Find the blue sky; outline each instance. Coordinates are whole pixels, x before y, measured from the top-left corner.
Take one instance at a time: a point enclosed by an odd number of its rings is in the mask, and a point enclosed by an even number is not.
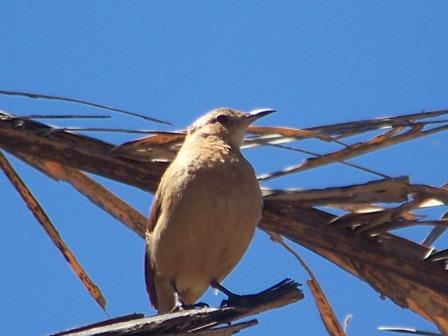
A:
[[[448,3],[444,1],[150,1],[54,1],[22,2],[5,0],[0,3],[0,39],[2,46],[0,80],[1,89],[28,91],[86,99],[170,120],[176,125],[171,128],[144,122],[139,119],[117,115],[110,121],[69,121],[52,123],[71,126],[88,125],[150,129],[181,129],[208,110],[218,106],[229,106],[243,110],[269,106],[279,111],[259,124],[302,127],[430,110],[448,107],[448,20]],[[2,333],[18,335],[41,335],[107,318],[87,294],[4,177],[0,175],[0,195],[2,214],[0,229],[0,285]],[[116,221],[96,208],[66,185],[56,183],[9,156],[68,244],[107,298],[109,313],[113,316],[139,311],[151,314],[143,283],[143,242]],[[378,335],[377,325],[405,325],[433,330],[424,320],[384,300],[367,285],[303,248],[296,247],[316,273],[340,320],[347,314],[354,315],[349,330],[352,335]],[[446,164],[448,156],[447,137],[443,134],[353,160],[392,176],[411,175],[413,182],[437,185],[446,182]],[[287,276],[304,283],[307,277],[291,257],[259,231],[244,259],[224,283],[240,293],[260,291]],[[324,331],[309,293],[305,288],[306,299],[293,306],[261,316],[259,327],[246,331],[245,335],[268,334],[296,335],[299,330],[308,335],[323,335]],[[376,178],[342,166],[332,166],[273,181],[268,186],[314,188],[365,182]],[[82,106],[20,98],[0,97],[0,109],[16,114],[57,113],[103,113]],[[299,162],[304,156],[280,152],[274,161],[269,150],[248,150],[246,154],[259,172],[266,172]],[[150,196],[134,188],[97,178],[146,215],[151,202]],[[136,138],[130,135],[94,134],[116,143]],[[308,140],[300,146],[310,149],[329,149]],[[427,230],[417,229],[408,234],[419,241]],[[204,300],[217,305],[222,298],[208,293]]]

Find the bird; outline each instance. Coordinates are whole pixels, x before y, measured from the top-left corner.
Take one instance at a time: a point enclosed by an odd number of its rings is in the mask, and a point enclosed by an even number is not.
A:
[[[240,149],[247,129],[254,121],[275,111],[271,109],[261,109],[246,113],[229,108],[217,108],[200,117],[187,130],[186,137],[178,153],[164,173],[160,181],[152,203],[145,233],[145,282],[150,301],[159,314],[196,307],[196,302],[210,286],[219,289],[230,297],[234,294],[220,284],[237,264],[245,253],[252,239],[262,212],[262,194],[253,167],[243,156]]]

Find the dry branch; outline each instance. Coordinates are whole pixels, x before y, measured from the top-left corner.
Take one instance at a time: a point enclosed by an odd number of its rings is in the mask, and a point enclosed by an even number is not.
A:
[[[302,208],[276,201],[265,202],[265,207],[260,228],[275,232],[288,238],[308,248],[331,261],[347,271],[369,283],[372,287],[391,299],[397,304],[410,309],[436,324],[441,331],[448,332],[448,290],[446,283],[448,277],[442,265],[429,262],[423,260],[429,249],[404,239],[390,234],[385,234],[380,237],[374,238],[362,235],[355,235],[350,231],[333,227],[330,223],[333,217],[327,213],[310,208]]]
[[[329,302],[316,277],[309,266],[305,262],[302,257],[287,244],[280,235],[268,232],[272,241],[278,243],[285,248],[288,252],[292,254],[299,263],[311,278],[306,282],[313,296],[322,321],[327,331],[330,336],[347,336],[340,324]]]
[[[49,126],[33,121],[16,118],[0,113],[0,147],[11,153],[23,153],[35,158],[55,162],[65,166],[81,170],[99,175],[153,192],[156,190],[160,176],[167,167],[167,163],[161,162],[144,163],[117,157],[110,154],[115,146],[92,137],[82,136],[63,131],[55,131]]]
[[[366,142],[357,143],[341,150],[317,157],[307,159],[299,164],[277,171],[259,176],[259,181],[265,181],[273,178],[287,175],[327,165],[335,162],[339,162],[377,150],[403,142],[408,140],[417,138],[426,134],[422,132],[423,124],[416,124],[408,131],[402,134],[393,134],[388,132],[379,136],[377,136]]]
[[[340,187],[336,187],[321,189],[293,190],[272,190],[267,189],[263,190],[264,198],[268,200],[277,200],[282,201],[297,202],[303,205],[315,205],[350,204],[358,204],[384,202],[401,202],[406,201],[410,190],[409,178],[405,177],[399,177],[374,181],[363,184]]]
[[[72,185],[75,189],[88,198],[91,202],[99,207],[124,224],[135,233],[143,237],[143,234],[147,219],[133,208],[125,202],[85,174],[75,169],[67,167],[51,161],[46,161],[37,159],[26,154],[15,154],[18,158],[39,170],[56,181],[64,181]]]
[[[388,117],[365,120],[328,125],[307,128],[307,130],[339,138],[342,138],[375,130],[394,127],[404,127],[413,125],[416,121],[420,121],[426,119],[430,119],[448,115],[448,110],[442,110],[438,111],[424,112],[393,117]]]
[[[430,250],[426,247],[389,233],[382,233],[374,237],[369,234],[356,234],[350,226],[374,224],[373,229],[390,230],[398,222],[414,224],[420,220],[412,218],[412,211],[422,205],[425,200],[436,199],[445,204],[448,200],[447,189],[423,185],[411,185],[405,177],[372,182],[362,185],[299,192],[279,191],[266,191],[265,204],[260,228],[283,236],[314,251],[352,274],[369,283],[373,288],[399,305],[410,309],[437,325],[441,332],[448,334],[448,290],[446,284],[448,279],[444,262],[435,262],[424,260]],[[115,146],[89,137],[63,132],[52,132],[50,127],[30,120],[24,120],[6,115],[0,116],[0,147],[15,155],[32,163],[31,158],[54,162],[63,167],[90,172],[132,185],[153,193],[167,163],[148,160],[144,162],[114,156],[111,151]],[[396,128],[372,139],[317,158],[305,161],[297,171],[335,162],[421,136],[447,130],[447,125],[424,130],[426,123],[423,119],[447,114],[447,110],[376,120],[325,126],[309,129],[314,132],[341,137],[360,133],[387,126]],[[334,205],[352,211],[351,218],[346,217],[343,227],[335,225],[336,216],[313,208],[321,204]],[[392,203],[404,203],[389,209],[377,206],[378,214],[363,217],[356,212],[360,207],[373,206],[377,203]],[[159,143],[152,137],[156,149],[164,153],[164,141],[169,144],[168,152],[179,145],[179,139],[171,143],[169,136]],[[87,196],[90,192],[109,193],[104,189],[88,189],[84,183],[76,187]],[[414,199],[409,206],[399,207],[408,202],[410,197]],[[107,204],[109,196],[104,194],[102,198]],[[133,229],[141,234],[141,227],[137,226]],[[106,206],[105,210],[112,213],[111,206]],[[383,227],[391,220],[391,227]],[[409,128],[403,132],[402,126]],[[70,184],[74,182],[64,177]],[[418,124],[413,123],[421,118]]]
[[[106,301],[100,290],[90,278],[62,239],[59,233],[54,226],[42,207],[9,163],[1,151],[0,154],[0,167],[10,181],[38,222],[66,260],[76,275],[90,294],[101,308],[105,311],[106,309]]]
[[[302,299],[303,295],[298,288],[298,284],[292,281],[287,279],[274,286],[268,290],[261,292],[252,296],[255,304],[251,306],[239,307],[233,306],[218,308],[207,308],[197,309],[159,315],[151,317],[144,317],[140,314],[136,314],[129,316],[102,322],[96,324],[54,334],[53,336],[79,336],[110,335],[122,336],[133,335],[163,336],[198,335],[203,336],[226,335],[231,335],[243,329],[257,324],[257,320],[252,320],[231,325],[225,325],[232,322],[270,310],[282,307]]]

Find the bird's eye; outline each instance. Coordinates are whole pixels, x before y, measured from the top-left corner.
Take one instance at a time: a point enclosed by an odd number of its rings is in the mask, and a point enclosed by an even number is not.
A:
[[[226,124],[227,123],[229,119],[226,115],[222,114],[223,115],[218,115],[216,118],[217,121],[222,124]]]

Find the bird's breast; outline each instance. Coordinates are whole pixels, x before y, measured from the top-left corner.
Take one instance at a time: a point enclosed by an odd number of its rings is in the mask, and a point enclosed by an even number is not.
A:
[[[189,162],[178,162],[172,171],[168,171],[163,180],[162,205],[161,215],[153,234],[153,257],[158,260],[159,270],[163,273],[175,278],[184,279],[179,285],[197,281],[205,284],[214,279],[221,281],[241,258],[248,246],[261,216],[262,200],[260,189],[253,169],[244,158],[235,156],[230,160],[225,157],[221,160],[215,156],[215,163],[200,164],[197,159]]]
[[[171,221],[179,225],[188,227],[192,226],[193,230],[198,231],[203,225],[207,228],[218,226],[226,226],[238,228],[242,222],[249,226],[253,226],[254,222],[258,222],[261,211],[262,202],[260,189],[252,167],[243,159],[234,159],[222,162],[218,157],[214,163],[207,160],[207,164],[200,165],[196,162],[186,165],[182,168],[177,170],[171,181],[177,185],[165,195],[167,208],[162,210],[172,217]],[[195,219],[196,223],[192,223]]]

